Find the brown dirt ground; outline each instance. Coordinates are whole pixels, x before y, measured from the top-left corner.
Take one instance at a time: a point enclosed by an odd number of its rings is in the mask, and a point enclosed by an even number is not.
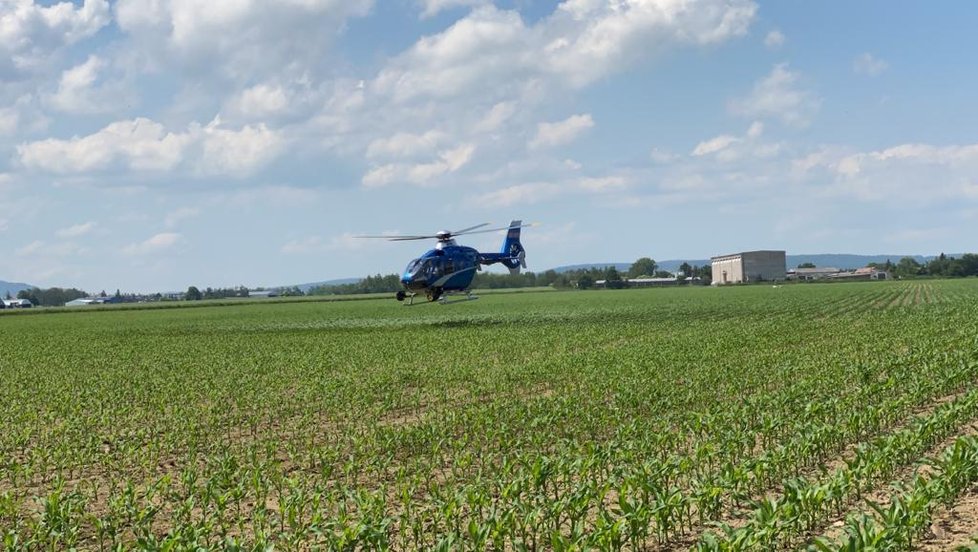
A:
[[[929,552],[952,550],[961,545],[967,545],[972,543],[972,537],[978,535],[978,489],[974,489],[961,498],[950,508],[940,508],[935,512],[931,526],[925,537],[919,546],[919,550]]]
[[[889,505],[893,491],[891,483],[864,494],[863,500],[856,503],[856,507],[850,510],[847,514],[856,511],[871,511],[866,501],[873,501],[885,507]],[[973,421],[966,424],[955,434],[939,443],[922,455],[920,459],[932,458],[951,445],[958,437],[978,435],[978,422]],[[929,465],[914,464],[903,468],[898,471],[892,481],[909,481],[916,472],[927,473],[933,471]],[[829,528],[821,535],[811,535],[811,540],[818,536],[824,536],[832,540],[840,538],[844,533],[843,529],[845,516],[838,518],[834,518],[825,526]],[[978,528],[978,515],[975,520],[975,527]],[[940,547],[933,550],[945,550]],[[973,511],[978,514],[978,510]]]

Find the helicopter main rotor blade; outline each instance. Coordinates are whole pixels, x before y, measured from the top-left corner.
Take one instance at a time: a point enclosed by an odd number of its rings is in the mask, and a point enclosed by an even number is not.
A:
[[[402,236],[390,237],[388,241],[408,241],[421,240],[434,239],[439,236],[431,235],[429,236]]]
[[[385,239],[393,241],[400,240],[414,240],[435,238],[437,236],[431,235],[358,235],[353,238],[362,239]]]
[[[507,230],[512,229],[530,227],[535,225],[535,223],[529,223],[516,226],[511,226],[489,229],[467,232],[464,234],[472,234],[487,233]],[[457,235],[456,233],[452,235]]]
[[[457,231],[451,232],[451,235],[455,236],[470,232],[473,230],[484,227],[489,225],[490,223],[487,222]]]

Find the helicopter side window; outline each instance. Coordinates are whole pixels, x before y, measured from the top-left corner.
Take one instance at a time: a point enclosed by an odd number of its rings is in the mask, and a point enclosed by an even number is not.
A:
[[[454,266],[453,260],[451,258],[447,258],[445,261],[444,266],[444,273],[446,274],[450,274],[454,272],[455,271]]]

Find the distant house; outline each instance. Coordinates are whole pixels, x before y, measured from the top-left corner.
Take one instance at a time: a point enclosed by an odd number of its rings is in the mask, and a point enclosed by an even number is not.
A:
[[[33,304],[29,300],[25,299],[7,299],[5,300],[0,300],[0,302],[4,303],[4,308],[32,308]]]

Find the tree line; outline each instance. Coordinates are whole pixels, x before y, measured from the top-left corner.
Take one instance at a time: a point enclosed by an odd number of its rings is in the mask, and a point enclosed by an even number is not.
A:
[[[888,260],[884,263],[869,263],[871,267],[890,272],[895,276],[901,278],[933,277],[942,278],[953,278],[973,276],[978,276],[978,254],[963,254],[959,259],[942,253],[940,255],[922,264],[912,257],[903,257],[895,264]]]
[[[540,273],[522,272],[518,274],[477,272],[473,280],[471,289],[506,289],[536,287],[551,287],[563,289],[586,289],[594,287],[597,281],[605,279],[607,287],[627,287],[626,279],[643,277],[674,278],[685,280],[692,278],[699,278],[709,281],[711,277],[711,266],[707,265],[700,267],[683,263],[680,267],[678,275],[658,269],[657,263],[649,257],[643,257],[634,262],[624,276],[615,266],[583,268],[559,272],[551,269]],[[395,292],[402,289],[399,274],[376,274],[354,283],[316,286],[308,291],[307,295],[341,295]]]
[[[55,287],[44,289],[34,287],[29,289],[21,290],[17,293],[16,298],[29,301],[35,306],[62,306],[66,303],[75,299],[90,296],[86,291],[73,288],[63,288]]]

